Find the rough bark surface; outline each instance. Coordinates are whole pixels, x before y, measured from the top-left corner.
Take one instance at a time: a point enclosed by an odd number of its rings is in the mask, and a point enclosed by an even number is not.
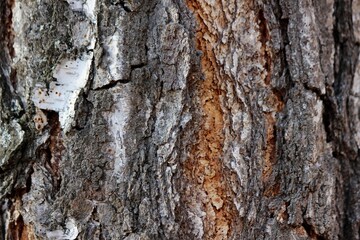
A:
[[[354,0],[146,0],[42,0],[1,0],[0,8],[0,239],[218,239],[360,239],[360,50],[360,0]]]

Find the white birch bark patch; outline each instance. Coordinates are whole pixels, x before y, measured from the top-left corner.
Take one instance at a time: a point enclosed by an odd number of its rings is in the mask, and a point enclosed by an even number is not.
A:
[[[48,239],[65,240],[74,240],[78,236],[79,232],[74,219],[69,219],[66,223],[65,229],[61,230],[56,230],[47,232],[46,235]]]
[[[93,22],[95,22],[96,21],[95,14],[96,0],[65,0],[69,3],[70,7],[73,11],[84,12],[87,17]]]
[[[40,85],[35,86],[32,100],[37,108],[59,112],[59,120],[62,128],[66,130],[69,128],[75,113],[74,109],[77,98],[82,88],[84,88],[87,82],[92,60],[92,53],[84,56],[82,59],[79,58],[75,60],[64,60],[59,63],[54,72],[53,77],[58,80],[51,82],[48,89]]]

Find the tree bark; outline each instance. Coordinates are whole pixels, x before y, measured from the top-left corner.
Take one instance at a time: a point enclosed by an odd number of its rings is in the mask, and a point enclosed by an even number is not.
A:
[[[244,0],[45,0],[41,1],[19,0],[1,0],[0,5],[0,212],[0,239],[219,239],[360,239],[360,65],[359,61],[360,27],[360,0],[270,0],[266,1]]]

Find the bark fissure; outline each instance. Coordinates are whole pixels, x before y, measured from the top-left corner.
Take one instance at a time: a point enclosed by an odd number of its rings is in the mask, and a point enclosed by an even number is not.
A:
[[[273,63],[272,58],[273,53],[272,53],[270,48],[271,44],[271,35],[270,35],[267,21],[264,15],[264,11],[260,9],[257,16],[259,28],[259,40],[261,43],[261,53],[263,60],[263,65],[265,72],[264,82],[270,93],[267,97],[268,104],[273,108],[272,110],[264,113],[266,133],[265,151],[264,158],[264,166],[262,174],[263,180],[266,183],[265,190],[265,196],[274,196],[279,194],[280,188],[280,183],[276,182],[276,184],[266,184],[273,172],[273,166],[276,165],[278,155],[277,146],[277,124],[276,113],[281,112],[284,106],[280,92],[275,89],[271,84]]]
[[[50,159],[49,160],[48,158],[46,163],[49,168],[48,169],[50,172],[52,177],[53,185],[56,191],[59,191],[61,183],[60,165],[65,149],[63,142],[62,135],[62,130],[60,126],[59,117],[58,113],[54,112],[49,112],[50,131],[49,146],[50,155]]]
[[[5,0],[0,3],[0,45],[1,49],[0,58],[1,78],[5,78],[0,80],[5,82],[4,84],[8,83],[10,88],[8,93],[5,92],[5,94],[9,94],[13,92],[13,91],[10,85],[15,86],[16,82],[16,69],[11,68],[11,61],[15,54],[15,51],[13,46],[14,42],[15,34],[13,28],[13,14],[12,10],[15,4],[15,0]],[[4,91],[7,87],[3,86]],[[3,101],[8,99],[4,98]]]
[[[4,12],[2,15],[3,21],[3,25],[5,29],[5,31],[3,37],[3,42],[4,40],[7,44],[7,49],[10,56],[10,57],[14,57],[15,53],[15,50],[13,46],[14,42],[15,34],[13,28],[13,21],[12,23],[13,18],[13,14],[12,10],[14,6],[15,2],[15,0],[5,0],[5,5]]]
[[[311,239],[320,240],[325,240],[326,238],[318,234],[317,234],[312,225],[307,224],[305,220],[304,223],[302,225],[305,230],[307,234]]]
[[[359,55],[359,46],[355,41],[353,29],[352,7],[353,1],[339,0],[335,0],[334,9],[335,20],[334,27],[335,55],[334,70],[334,82],[332,86],[328,86],[327,97],[327,107],[324,114],[332,119],[325,122],[326,125],[327,135],[333,142],[334,149],[333,156],[341,161],[342,170],[342,185],[340,192],[344,199],[342,205],[344,214],[341,216],[344,222],[342,228],[344,237],[348,239],[360,237],[359,226],[359,222],[353,222],[356,218],[355,210],[353,203],[356,191],[353,186],[353,182],[358,181],[359,177],[355,174],[359,168],[356,162],[359,158],[359,153],[353,139],[354,137],[350,131],[349,122],[349,108],[348,101]]]
[[[260,9],[258,13],[259,29],[260,34],[259,35],[260,41],[262,46],[261,49],[264,60],[264,68],[266,71],[265,84],[269,86],[271,79],[272,55],[267,44],[271,39],[271,38],[265,17],[262,9]]]

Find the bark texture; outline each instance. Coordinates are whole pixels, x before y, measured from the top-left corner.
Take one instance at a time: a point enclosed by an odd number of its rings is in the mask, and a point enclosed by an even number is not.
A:
[[[360,239],[360,50],[360,0],[146,0],[1,0],[0,8],[0,239],[124,239],[129,240],[170,239]]]

